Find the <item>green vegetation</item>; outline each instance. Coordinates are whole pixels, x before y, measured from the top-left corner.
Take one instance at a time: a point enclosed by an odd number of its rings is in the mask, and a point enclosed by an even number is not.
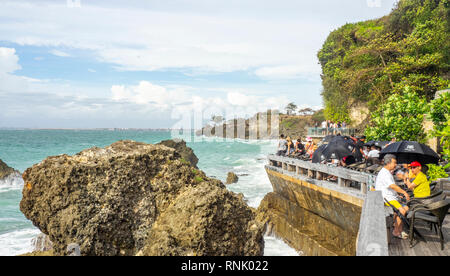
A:
[[[407,93],[413,93],[429,101],[433,98],[435,91],[449,87],[450,81],[450,0],[400,0],[389,15],[379,19],[345,25],[331,33],[318,53],[318,57],[322,67],[323,96],[325,108],[324,113],[326,118],[335,121],[350,121],[349,114],[349,108],[356,104],[363,104],[373,111],[383,104],[387,104],[390,94],[401,96]]]
[[[190,165],[190,162],[184,159],[185,158],[180,158],[181,163],[188,165]]]
[[[429,181],[434,181],[438,179],[439,178],[444,178],[448,177],[447,173],[446,173],[444,168],[441,166],[436,165],[432,164],[427,164],[428,169],[427,174]]]
[[[200,183],[204,181],[204,179],[202,177],[198,176],[196,176],[194,180],[195,180],[196,183]]]
[[[371,115],[371,126],[366,127],[365,134],[368,140],[386,141],[395,138],[398,140],[403,140],[416,141],[424,143],[426,139],[426,135],[423,126],[424,117],[428,110],[428,105],[424,97],[418,97],[417,93],[409,91],[408,90],[403,94],[394,94],[390,96],[384,104],[380,105],[378,109]]]

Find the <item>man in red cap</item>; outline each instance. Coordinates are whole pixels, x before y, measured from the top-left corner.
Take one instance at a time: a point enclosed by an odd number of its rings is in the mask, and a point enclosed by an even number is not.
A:
[[[415,161],[409,165],[409,166],[413,175],[409,175],[405,180],[405,184],[407,185],[409,189],[413,191],[415,199],[416,198],[421,198],[425,197],[430,196],[430,183],[427,179],[426,175],[421,171],[422,167],[422,166],[419,162]],[[413,178],[414,178],[413,182],[409,182],[411,181],[409,180]]]

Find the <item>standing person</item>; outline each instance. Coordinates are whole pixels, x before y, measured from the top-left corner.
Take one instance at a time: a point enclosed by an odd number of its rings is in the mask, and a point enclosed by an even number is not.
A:
[[[427,179],[426,175],[422,172],[422,166],[419,162],[415,161],[410,164],[412,175],[410,175],[404,179],[405,183],[408,187],[409,189],[413,191],[415,199],[416,198],[421,198],[430,196],[431,193],[430,188],[430,183]],[[410,178],[414,178],[414,179],[411,183]]]
[[[318,131],[319,123],[317,122],[315,122],[314,127],[314,131],[315,135],[319,135]]]
[[[321,125],[322,131],[322,135],[325,135],[326,134],[327,126],[327,122],[328,121],[324,120]]]
[[[280,139],[279,141],[277,155],[280,156],[284,156],[286,154],[287,148],[287,142],[285,138],[284,134],[282,134],[280,135]]]
[[[398,194],[403,194],[408,202],[410,198],[406,191],[405,191],[395,184],[395,181],[391,172],[394,170],[397,164],[397,161],[395,156],[391,154],[386,154],[383,159],[384,163],[384,167],[380,171],[377,176],[375,186],[375,190],[382,192],[382,197],[386,200],[392,205],[399,210],[404,217],[409,209],[409,208],[400,204]],[[408,235],[403,231],[403,223],[401,219],[394,213],[394,225],[393,236],[400,239],[407,239]]]

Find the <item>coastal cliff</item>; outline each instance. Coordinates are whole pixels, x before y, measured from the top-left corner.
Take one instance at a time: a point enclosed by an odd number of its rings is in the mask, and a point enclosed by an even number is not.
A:
[[[326,118],[333,121],[352,121],[353,126],[361,130],[369,123],[371,114],[393,94],[403,94],[409,91],[414,92],[428,100],[433,99],[436,91],[448,88],[450,84],[450,23],[449,2],[445,0],[398,0],[390,14],[380,18],[366,21],[346,24],[331,32],[318,53],[318,58],[322,68],[321,76],[323,87],[322,96],[324,104],[324,110]]]
[[[216,125],[207,125],[196,132],[197,136],[203,135],[209,137],[215,136],[213,137],[248,139],[277,139],[281,133],[294,139],[301,137],[305,137],[307,133],[307,127],[319,122],[322,118],[316,118],[311,115],[289,115],[274,113],[270,111],[265,112],[261,112],[248,119],[235,119]]]
[[[256,213],[244,203],[243,198],[227,190],[219,180],[209,178],[185,159],[173,148],[130,141],[120,141],[104,148],[91,148],[72,156],[64,155],[49,157],[25,171],[23,177],[25,182],[20,209],[51,241],[54,255],[66,255],[67,244],[75,243],[80,246],[81,255],[240,255],[249,256],[262,255],[264,250],[263,225],[255,220]]]

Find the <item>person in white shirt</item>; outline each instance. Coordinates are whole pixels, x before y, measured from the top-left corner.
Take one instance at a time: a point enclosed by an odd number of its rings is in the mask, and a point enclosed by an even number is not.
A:
[[[380,151],[376,146],[372,146],[371,149],[372,150],[368,153],[367,157],[370,158],[379,158]]]
[[[327,122],[325,121],[324,120],[321,124],[322,135],[325,135],[327,127]]]
[[[410,198],[406,191],[405,191],[395,184],[395,181],[391,172],[394,170],[397,164],[396,157],[391,154],[386,154],[383,160],[384,162],[384,167],[380,171],[377,176],[375,186],[375,190],[382,192],[382,196],[392,205],[399,210],[404,217],[409,209],[407,206],[402,206],[399,202],[399,198],[398,194],[403,194],[408,202]],[[402,239],[407,239],[408,236],[403,230],[402,220],[394,213],[394,225],[393,236]]]

